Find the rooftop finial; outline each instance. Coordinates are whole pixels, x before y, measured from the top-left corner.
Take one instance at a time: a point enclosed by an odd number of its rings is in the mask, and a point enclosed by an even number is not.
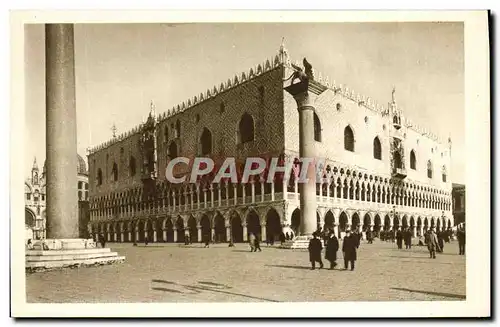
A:
[[[153,101],[154,100],[151,100],[150,105],[150,114],[153,118],[155,115],[155,105]]]
[[[112,133],[112,137],[115,138],[116,138],[116,135],[117,129],[115,124],[113,124],[111,128]]]
[[[282,64],[283,63],[287,63],[288,59],[288,52],[286,48],[285,47],[285,37],[282,37],[282,40],[279,51],[279,58]]]
[[[392,93],[392,103],[395,104],[396,102],[395,94],[396,90],[396,88],[397,87],[393,86]]]
[[[37,160],[36,162],[36,157],[35,155],[33,165],[33,169],[38,169]]]

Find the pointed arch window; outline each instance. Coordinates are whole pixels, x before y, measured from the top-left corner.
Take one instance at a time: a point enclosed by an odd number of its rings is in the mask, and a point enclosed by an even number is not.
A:
[[[130,176],[135,176],[136,172],[136,161],[135,157],[131,156],[129,162]]]
[[[381,143],[378,137],[375,137],[373,143],[373,155],[375,159],[382,160],[382,154]]]
[[[180,137],[181,129],[181,124],[179,120],[177,120],[175,126],[175,137],[178,138]]]
[[[171,160],[177,157],[178,156],[178,152],[177,145],[173,140],[168,147],[167,156],[167,160]]]
[[[346,126],[344,132],[344,146],[345,150],[349,151],[354,152],[354,135],[353,131],[350,126]]]
[[[402,167],[402,161],[400,153],[397,151],[395,151],[394,154],[394,167],[398,169],[401,169]]]
[[[165,126],[164,133],[164,142],[167,143],[168,143],[169,137],[169,131],[168,126]]]
[[[213,152],[212,151],[212,134],[210,130],[206,128],[204,128],[200,138],[200,145],[201,155],[208,155]]]
[[[410,168],[414,170],[416,170],[416,156],[414,150],[411,150],[410,155]]]
[[[430,160],[427,163],[427,174],[428,178],[432,178],[433,174],[432,164]]]
[[[113,164],[112,173],[113,181],[117,181],[118,179],[118,167],[116,163]]]
[[[238,134],[239,136],[238,143],[243,143],[250,142],[254,140],[254,121],[253,117],[249,114],[248,113],[244,113],[241,118],[239,124],[239,129]]]
[[[102,170],[99,168],[97,172],[97,183],[98,187],[100,185],[102,185]]]
[[[447,182],[447,176],[446,167],[447,166],[443,165],[442,170],[442,180],[443,182]]]
[[[321,124],[319,118],[315,112],[314,114],[314,140],[318,142],[321,142],[322,131]]]

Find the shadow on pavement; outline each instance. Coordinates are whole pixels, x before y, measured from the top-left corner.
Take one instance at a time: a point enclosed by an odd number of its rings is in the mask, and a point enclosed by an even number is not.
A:
[[[294,269],[307,270],[311,270],[311,267],[309,266],[300,266],[282,265],[264,265],[268,267],[283,268]],[[323,269],[325,269],[324,267]]]
[[[199,282],[197,283],[202,285],[185,285],[170,281],[155,279],[153,279],[152,282],[172,285],[180,288],[182,290],[176,290],[159,287],[152,287],[152,290],[163,291],[174,293],[187,294],[198,294],[204,291],[214,292],[219,293],[237,296],[239,296],[256,300],[271,302],[280,302],[280,301],[258,297],[256,297],[244,294],[226,291],[221,289],[230,289],[231,287],[226,285],[212,282],[197,281]]]
[[[409,292],[416,293],[426,294],[439,296],[453,298],[466,300],[466,296],[464,295],[448,293],[436,292],[430,291],[426,291],[416,290],[404,288],[392,288],[390,289],[396,290]]]
[[[399,260],[399,262],[403,262],[422,263],[436,264],[449,265],[455,265],[455,263],[449,262],[444,262],[436,261],[428,257],[418,256],[387,256],[391,258],[408,259],[427,259],[430,261],[416,260]],[[435,257],[439,257],[438,253]],[[378,259],[381,260],[383,259]]]

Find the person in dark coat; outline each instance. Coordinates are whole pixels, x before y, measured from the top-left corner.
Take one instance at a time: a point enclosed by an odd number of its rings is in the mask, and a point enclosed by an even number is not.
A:
[[[282,232],[281,232],[279,237],[281,245],[283,245],[285,243],[286,239],[285,234]]]
[[[209,235],[208,233],[204,235],[204,248],[209,248],[210,240],[210,233]]]
[[[465,255],[465,251],[466,237],[465,228],[462,226],[460,226],[457,231],[457,238],[459,246],[459,255]]]
[[[309,252],[309,257],[312,267],[311,269],[314,270],[315,268],[315,262],[319,262],[320,264],[320,269],[322,269],[324,265],[323,264],[321,257],[321,253],[323,246],[320,239],[318,239],[318,237],[317,232],[313,233],[313,238],[310,240],[308,248]]]
[[[444,233],[443,231],[439,231],[437,234],[438,241],[439,247],[440,248],[438,252],[443,252],[444,250]]]
[[[336,261],[337,259],[337,252],[339,248],[339,243],[337,238],[334,233],[330,233],[326,243],[325,259],[327,259],[330,263],[330,270],[333,270],[337,265]]]
[[[368,244],[373,244],[373,233],[370,229],[369,227],[366,232],[366,237]]]
[[[404,238],[405,248],[407,249],[411,249],[412,235],[412,234],[409,228],[407,228],[404,233]]]
[[[285,234],[285,239],[288,240],[290,240],[290,236],[288,232]]]
[[[353,235],[351,234],[349,230],[347,230],[343,241],[342,250],[344,259],[344,263],[345,271],[346,269],[347,271],[349,262],[351,263],[351,270],[354,270],[355,266],[355,262],[357,259],[357,254],[358,242],[357,238]]]
[[[401,229],[398,229],[396,233],[396,237],[397,245],[398,249],[402,249],[403,237],[403,231],[402,233]]]
[[[104,248],[105,248],[106,239],[105,238],[103,234],[100,234],[99,238],[100,238],[101,247]]]
[[[260,247],[260,235],[255,235],[254,246],[254,252],[257,252],[258,249],[260,253],[262,251]]]

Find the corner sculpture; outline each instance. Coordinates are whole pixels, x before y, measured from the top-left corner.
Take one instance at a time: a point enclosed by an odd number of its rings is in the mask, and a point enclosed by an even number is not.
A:
[[[297,81],[297,79],[301,82],[309,81],[309,80],[313,81],[314,79],[313,71],[312,69],[312,65],[308,62],[306,58],[304,58],[303,60],[304,70],[300,67],[293,64],[292,65],[292,66],[296,71],[292,73],[292,75],[288,78],[283,80],[283,82],[287,81],[291,79],[291,83],[292,85],[296,79]]]

